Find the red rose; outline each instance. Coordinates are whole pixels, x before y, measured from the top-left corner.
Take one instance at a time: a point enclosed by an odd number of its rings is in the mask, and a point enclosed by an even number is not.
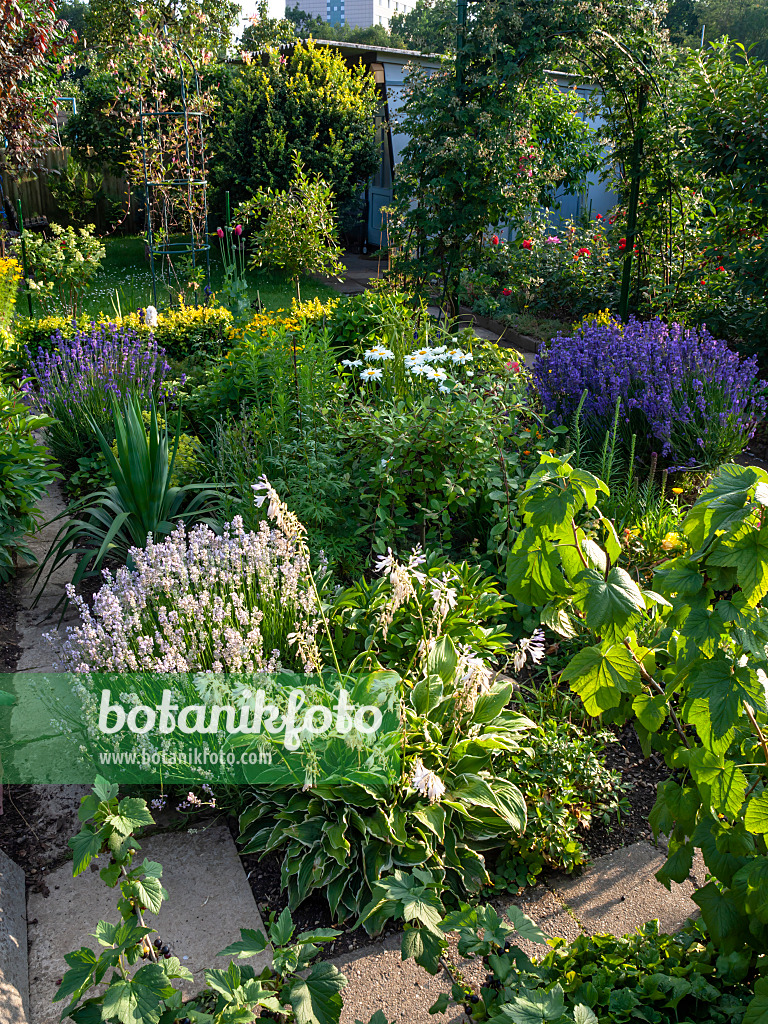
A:
[[[510,288],[506,287],[502,289],[502,293],[504,296],[508,296],[512,294],[512,292]]]
[[[725,267],[723,266],[718,266],[717,270],[720,272],[724,272],[725,271]]]
[[[582,247],[578,249],[578,256],[591,256],[591,252],[587,247]]]
[[[596,214],[596,220],[601,221],[603,220],[603,217],[600,213]]]
[[[621,238],[620,242],[619,243],[619,249],[623,251],[626,247],[626,238]]]
[[[522,248],[528,250],[532,249],[532,240],[528,239],[526,239],[522,241]]]
[[[520,371],[520,365],[518,361],[508,361],[506,365],[507,369],[511,370],[511,371],[516,373]]]
[[[499,239],[498,235],[494,234],[491,239],[491,243],[495,246],[499,244]]]

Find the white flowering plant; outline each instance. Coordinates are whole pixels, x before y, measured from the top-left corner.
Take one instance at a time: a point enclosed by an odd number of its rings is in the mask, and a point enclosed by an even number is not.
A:
[[[421,552],[414,552],[405,563],[390,554],[380,559],[379,568],[390,580],[389,600],[376,604],[377,634],[387,641],[399,611],[410,601],[422,635],[401,678],[399,777],[391,784],[325,784],[321,779],[301,793],[258,788],[240,820],[241,838],[248,853],[282,853],[281,881],[294,908],[314,892],[325,895],[335,921],[359,916],[376,883],[396,870],[420,865],[435,882],[444,883],[455,893],[477,893],[489,879],[483,852],[501,847],[524,832],[526,823],[525,799],[519,789],[495,771],[496,752],[519,750],[532,721],[507,709],[514,686],[496,680],[488,663],[469,644],[457,643],[442,631],[455,596],[438,571],[428,581]],[[377,660],[373,641],[354,660],[353,667],[388,668]],[[415,587],[428,588],[432,607],[423,615]],[[398,651],[397,664],[406,660]],[[374,920],[365,925],[375,930]]]

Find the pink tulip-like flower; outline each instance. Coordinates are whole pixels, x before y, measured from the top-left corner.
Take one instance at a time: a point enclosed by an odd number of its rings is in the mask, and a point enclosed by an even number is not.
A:
[[[233,230],[235,235],[239,237],[242,233],[243,229],[241,224],[237,224],[234,228]]]
[[[216,228],[216,233],[219,238],[223,238],[224,236],[224,230],[220,227]]]

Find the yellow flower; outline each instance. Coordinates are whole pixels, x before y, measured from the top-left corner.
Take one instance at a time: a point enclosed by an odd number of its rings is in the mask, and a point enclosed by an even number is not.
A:
[[[683,492],[683,488],[679,487],[674,487],[671,489],[673,494],[678,495],[682,494]]]
[[[661,543],[662,550],[670,552],[682,549],[686,545],[683,539],[678,532],[668,532]]]

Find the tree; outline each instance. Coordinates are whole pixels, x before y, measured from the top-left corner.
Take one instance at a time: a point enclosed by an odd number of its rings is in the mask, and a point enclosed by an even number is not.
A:
[[[0,139],[6,139],[5,161],[13,172],[32,167],[50,140],[56,111],[57,82],[58,74],[66,64],[71,36],[65,23],[57,18],[54,5],[43,0],[0,0]]]
[[[211,181],[221,194],[227,189],[235,203],[248,199],[258,188],[286,189],[293,178],[293,154],[297,152],[311,172],[319,173],[331,186],[340,208],[350,203],[379,164],[374,116],[381,104],[373,76],[360,65],[350,70],[339,53],[310,41],[296,45],[291,54],[280,54],[275,48],[258,55],[246,55],[244,65],[229,70],[220,90],[220,110],[211,165]]]
[[[297,3],[294,7],[286,9],[286,19],[293,29],[297,37],[306,39],[311,38],[367,45],[377,47],[389,47],[402,48],[405,44],[401,35],[380,25],[365,27],[354,26],[344,23],[333,23],[307,13]]]
[[[751,49],[752,56],[764,61],[768,60],[768,0],[672,0],[666,22],[673,42],[695,48],[700,48],[703,28],[706,42],[717,40],[725,35]]]
[[[233,0],[144,0],[140,14],[144,25],[152,28],[158,38],[165,28],[170,39],[186,47],[198,50],[202,48],[216,51],[229,45],[232,30],[240,11],[240,4]],[[86,34],[91,46],[97,49],[119,50],[124,48],[138,10],[135,0],[90,0],[86,20]]]
[[[618,39],[656,27],[646,0],[626,0],[608,5],[575,4],[569,0],[483,0],[469,0],[466,31],[455,61],[446,61],[435,75],[416,72],[409,81],[402,132],[410,138],[395,174],[395,192],[390,239],[398,249],[394,267],[423,289],[437,282],[448,310],[454,313],[460,272],[473,248],[479,244],[490,226],[519,216],[536,203],[558,165],[586,169],[592,154],[578,117],[566,106],[561,107],[546,145],[536,144],[546,103],[537,111],[538,94],[532,88],[546,80],[546,69],[572,59],[584,47],[610,47]]]
[[[419,0],[414,8],[406,13],[396,13],[390,20],[390,33],[401,37],[404,47],[426,53],[435,53],[442,54],[454,52],[456,47],[457,21],[457,6],[455,0]]]
[[[288,189],[276,192],[271,189],[259,190],[253,199],[247,201],[238,208],[236,215],[246,221],[262,219],[261,226],[254,238],[254,255],[251,260],[251,268],[268,267],[283,271],[293,280],[297,289],[297,298],[301,304],[300,281],[301,275],[314,274],[338,275],[343,269],[335,222],[332,188],[318,175],[308,175],[298,153],[292,155],[293,179]]]

